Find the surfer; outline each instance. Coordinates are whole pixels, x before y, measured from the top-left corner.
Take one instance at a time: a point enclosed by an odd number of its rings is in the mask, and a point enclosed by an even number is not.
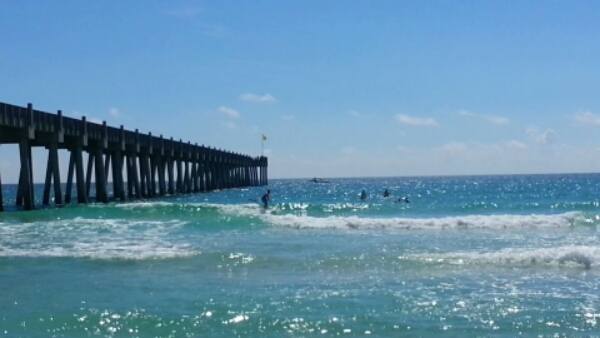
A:
[[[410,202],[408,198],[409,197],[402,197],[404,198],[399,198],[396,202],[396,203],[400,203],[404,202],[406,203],[410,203]]]
[[[270,203],[270,190],[266,190],[268,191],[262,196],[261,200],[264,205],[264,208],[267,208],[269,203]]]
[[[361,193],[360,198],[361,200],[365,200],[367,197],[366,191],[363,189]]]
[[[390,195],[388,190],[387,187],[383,193],[383,197],[385,198],[390,196],[388,195]]]

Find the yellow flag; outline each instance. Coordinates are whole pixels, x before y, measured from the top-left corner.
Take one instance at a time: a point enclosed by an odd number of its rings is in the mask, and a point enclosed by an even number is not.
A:
[[[263,133],[262,138],[262,140],[267,140],[267,138]]]

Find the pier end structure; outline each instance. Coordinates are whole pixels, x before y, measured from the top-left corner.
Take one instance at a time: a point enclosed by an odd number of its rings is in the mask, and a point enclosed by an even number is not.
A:
[[[55,114],[35,110],[32,104],[22,107],[0,102],[0,145],[15,144],[19,147],[20,166],[16,204],[22,211],[35,209],[32,152],[33,147],[42,147],[48,150],[42,205],[50,205],[51,201],[56,205],[71,204],[74,181],[78,204],[85,204],[92,200],[105,203],[111,200],[122,201],[130,199],[150,198],[176,194],[186,194],[241,187],[268,185],[267,172],[268,160],[265,156],[253,157],[178,140],[168,139],[134,131],[125,130],[122,125],[118,128],[107,126],[106,122],[99,124],[88,122],[85,117],[78,119],[64,117],[60,110]],[[67,150],[70,154],[65,189],[63,193],[59,164],[59,150]],[[0,172],[0,211],[4,211],[2,180]],[[90,196],[93,178],[95,196]],[[112,183],[111,197],[107,186]],[[87,156],[87,167],[84,163],[84,152]],[[108,181],[110,172],[113,182]],[[50,198],[53,189],[54,199]]]

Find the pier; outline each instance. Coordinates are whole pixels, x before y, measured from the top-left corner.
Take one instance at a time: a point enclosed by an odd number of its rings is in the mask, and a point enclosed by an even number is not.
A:
[[[51,204],[50,195],[54,193],[53,204],[57,206],[71,203],[74,187],[78,204],[89,204],[92,179],[95,186],[95,201],[99,203],[153,198],[177,194],[187,194],[250,186],[263,186],[268,184],[267,172],[268,160],[265,156],[255,157],[215,149],[201,145],[154,136],[150,133],[142,134],[137,131],[125,130],[123,125],[118,128],[86,121],[86,117],[76,119],[63,116],[60,110],[55,114],[34,110],[32,104],[22,107],[0,102],[0,146],[7,144],[17,144],[19,148],[20,167],[16,203],[20,210],[35,210],[32,153],[32,147],[42,147],[48,150],[45,180],[42,203],[46,206]],[[59,150],[67,150],[70,154],[64,195],[59,166]],[[0,173],[0,211],[4,211],[2,188],[2,173]],[[83,153],[87,153],[87,166],[84,162]],[[112,184],[112,196],[109,196],[109,184]],[[108,182],[110,173],[113,182]]]

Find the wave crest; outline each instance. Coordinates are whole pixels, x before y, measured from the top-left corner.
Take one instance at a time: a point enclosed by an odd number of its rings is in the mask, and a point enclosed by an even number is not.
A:
[[[433,218],[362,218],[354,216],[348,217],[331,216],[325,218],[291,215],[264,215],[266,221],[276,226],[303,229],[384,229],[413,230],[435,230],[458,229],[540,229],[565,228],[574,226],[581,215],[578,211],[555,215],[474,215],[455,217]]]

